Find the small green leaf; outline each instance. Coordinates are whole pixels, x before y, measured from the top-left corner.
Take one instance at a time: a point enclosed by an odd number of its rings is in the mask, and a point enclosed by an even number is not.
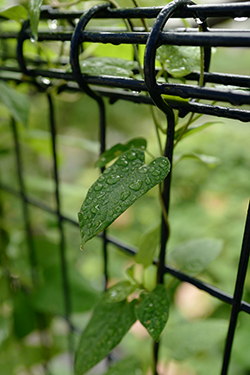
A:
[[[184,154],[176,155],[174,157],[174,163],[175,165],[183,159],[188,158],[195,159],[207,165],[211,168],[212,168],[220,164],[220,159],[214,156],[207,155],[195,153],[186,153],[188,154]]]
[[[131,294],[136,290],[136,285],[132,284],[128,281],[121,281],[107,290],[105,295],[108,301],[111,302],[119,302],[124,300]]]
[[[136,320],[134,312],[134,307],[137,300],[133,300],[130,304],[125,301],[114,303],[109,303],[106,301],[100,303],[96,308],[90,321],[84,331],[83,331],[77,351],[75,361],[75,375],[83,375],[90,369],[108,355],[113,348],[117,346],[122,339]]]
[[[40,16],[41,7],[43,0],[29,0],[29,11],[31,30],[32,34],[32,38],[36,41],[37,41],[38,37],[37,33],[39,20]]]
[[[182,77],[196,70],[200,71],[200,47],[182,46],[163,45],[157,49],[157,53],[156,58],[163,66],[165,70],[173,76],[177,78]]]
[[[178,268],[191,274],[195,274],[199,273],[207,267],[209,263],[213,261],[221,252],[223,248],[223,241],[216,239],[198,239],[185,242],[176,247],[174,250],[169,253],[168,258],[169,263],[174,265]]]
[[[142,238],[138,248],[138,251],[135,257],[135,261],[142,264],[145,268],[152,264],[156,249],[157,245],[159,244],[160,238],[160,227],[158,224],[156,227],[152,228],[147,232],[145,234]]]
[[[149,165],[143,165],[145,156],[143,151],[135,149],[128,151],[119,157],[115,163],[104,171],[104,172],[92,186],[89,190],[78,215],[82,242],[82,246],[89,240],[105,229],[119,216],[140,197],[164,179],[170,171],[170,163],[166,157],[160,157],[151,162]]]
[[[133,282],[137,283],[134,277],[135,265],[133,264],[132,266],[126,269],[125,273],[130,280],[132,282]]]
[[[124,144],[119,143],[115,145],[108,150],[105,151],[95,163],[95,167],[99,167],[99,168],[103,167],[108,163],[116,158],[121,154],[131,149],[138,149],[145,150],[147,146],[147,141],[143,138],[135,138]]]
[[[18,22],[22,22],[20,21],[25,20],[28,18],[28,14],[27,9],[20,5],[16,5],[7,8],[0,11],[0,16],[4,17],[8,19],[14,20]]]
[[[29,106],[29,97],[24,94],[20,93],[16,90],[12,88],[4,82],[0,81],[0,102],[8,109],[15,120],[24,124],[25,125],[27,125],[28,120]]]
[[[205,351],[214,348],[214,346],[225,338],[228,326],[227,320],[211,319],[206,321],[192,322],[181,324],[172,328],[167,327],[164,333],[162,341],[164,346],[168,347],[172,352],[172,356],[174,359],[179,361],[184,360],[194,355]]]
[[[128,357],[130,358],[126,358],[111,366],[107,372],[103,375],[142,375],[142,373],[139,361],[134,357]]]
[[[184,138],[194,133],[200,132],[202,130],[212,125],[217,124],[222,124],[222,122],[218,122],[218,121],[216,122],[208,122],[201,124],[197,125],[189,126],[185,132],[182,136],[182,138]],[[175,140],[178,139],[183,129],[182,127],[175,131]]]
[[[139,67],[137,61],[131,61],[123,59],[118,58],[104,57],[93,57],[84,60],[80,62],[80,66],[82,74],[95,75],[93,76],[100,75],[118,76],[125,77],[133,77],[133,70]]]
[[[159,341],[161,333],[165,326],[168,319],[169,313],[169,303],[166,289],[162,284],[158,284],[154,290],[148,293],[144,292],[141,293],[141,301],[135,308],[136,315],[142,324],[147,330],[148,332],[155,341]]]

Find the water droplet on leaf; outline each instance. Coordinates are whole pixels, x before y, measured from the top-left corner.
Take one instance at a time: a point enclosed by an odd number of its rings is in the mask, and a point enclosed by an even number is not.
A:
[[[121,178],[121,176],[119,175],[110,175],[112,176],[108,177],[107,182],[108,184],[112,185],[117,183]]]
[[[143,181],[139,179],[129,185],[130,188],[135,191],[139,191],[141,187],[143,182],[141,182]]]
[[[136,153],[133,151],[132,151],[128,153],[127,156],[130,161],[131,159],[131,161],[136,159],[137,157]]]
[[[128,191],[125,191],[121,193],[121,200],[124,201],[132,194]]]
[[[97,183],[94,188],[97,192],[98,191],[102,190],[103,186],[101,183]]]

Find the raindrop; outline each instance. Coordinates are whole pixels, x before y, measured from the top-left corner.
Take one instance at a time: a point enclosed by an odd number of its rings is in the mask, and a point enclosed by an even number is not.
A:
[[[98,182],[102,182],[106,180],[105,179],[104,176],[100,176],[98,180],[100,181]]]
[[[145,181],[147,185],[150,185],[151,183],[151,181],[149,177],[147,177]]]
[[[32,35],[30,39],[31,43],[35,43],[36,39],[35,41],[34,35],[33,37]]]
[[[147,167],[143,167],[139,169],[138,172],[141,173],[145,173],[149,170],[148,169]]]
[[[130,151],[127,155],[128,159],[131,160],[131,161],[136,159],[137,157],[137,156],[136,152],[132,151]]]
[[[122,210],[121,206],[117,206],[116,208],[115,206],[115,210],[118,212],[122,211]]]
[[[234,21],[240,22],[243,22],[248,20],[248,17],[236,17],[235,16]]]
[[[126,167],[128,165],[128,161],[124,158],[121,158],[118,162],[118,164],[124,167]]]
[[[103,157],[101,159],[103,162],[107,160],[105,159],[107,158]]]
[[[47,21],[49,29],[53,30],[57,29],[58,25],[58,23],[56,19],[52,20],[49,20]]]
[[[50,84],[50,80],[46,78],[42,77],[41,80],[45,85],[49,85]]]
[[[158,170],[154,170],[152,173],[153,176],[159,176],[161,172]]]
[[[92,223],[88,223],[87,227],[88,227],[89,230],[92,226]]]
[[[203,23],[203,22],[200,18],[196,18],[195,20],[198,25],[204,24]]]
[[[129,185],[130,188],[135,191],[139,191],[141,187],[143,182],[141,182],[143,181],[139,179]]]
[[[105,192],[101,192],[95,197],[98,199],[103,198],[101,197],[105,196],[106,193]]]
[[[97,183],[94,188],[94,190],[98,191],[102,190],[103,186],[101,183]]]
[[[110,173],[112,171],[110,170],[112,169],[108,168],[104,170],[103,173],[104,175],[105,173],[105,175]]]
[[[121,200],[124,201],[132,194],[128,191],[125,191],[121,193]]]
[[[151,303],[150,302],[149,307],[152,307],[154,305]]]
[[[121,176],[119,175],[110,175],[112,176],[108,177],[107,182],[109,185],[112,185],[117,183],[121,178]]]
[[[167,160],[163,159],[159,164],[160,167],[165,168],[167,165],[168,167],[168,163]]]

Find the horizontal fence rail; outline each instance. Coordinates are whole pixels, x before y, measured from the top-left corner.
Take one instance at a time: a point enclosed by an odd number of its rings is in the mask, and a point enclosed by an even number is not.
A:
[[[115,9],[106,4],[94,7],[86,12],[65,12],[45,6],[41,8],[41,26],[38,32],[38,42],[69,42],[71,50],[67,59],[52,68],[42,59],[38,61],[25,57],[24,46],[32,37],[29,21],[25,21],[20,32],[0,31],[0,41],[4,43],[11,39],[17,42],[15,66],[9,64],[9,56],[2,51],[2,64],[0,68],[0,80],[14,82],[18,84],[24,81],[44,92],[55,85],[55,81],[64,80],[64,84],[58,85],[57,92],[83,92],[97,101],[100,112],[100,152],[105,151],[105,138],[106,134],[105,115],[101,102],[104,97],[109,98],[111,105],[119,100],[157,106],[167,115],[170,131],[171,120],[166,109],[166,103],[173,109],[179,110],[180,118],[190,113],[194,113],[238,120],[246,123],[250,121],[250,111],[246,106],[250,104],[250,77],[245,75],[216,73],[209,71],[212,47],[250,48],[250,30],[243,30],[208,28],[207,23],[211,17],[216,18],[225,17],[233,19],[237,17],[250,17],[250,3],[196,5],[187,1],[173,1],[165,7]],[[146,46],[143,70],[145,78],[136,79],[123,77],[99,76],[83,75],[79,66],[79,51],[83,42],[119,45],[124,44]],[[74,329],[70,319],[70,291],[68,282],[63,221],[78,227],[77,221],[62,214],[59,192],[60,188],[57,162],[56,133],[52,99],[47,93],[50,110],[51,137],[53,153],[56,209],[52,209],[48,204],[30,196],[26,193],[23,182],[23,175],[18,136],[14,123],[13,130],[19,179],[19,190],[0,182],[0,189],[19,198],[23,203],[23,213],[25,217],[27,236],[32,239],[28,207],[35,206],[57,217],[60,234],[60,251],[65,303],[65,317],[69,324],[70,330]],[[250,214],[248,210],[234,294],[230,295],[213,286],[164,264],[165,250],[161,253],[163,263],[159,280],[163,279],[164,274],[170,274],[181,281],[187,282],[208,293],[212,296],[232,306],[232,310],[226,342],[221,375],[227,375],[237,318],[240,311],[250,314],[250,304],[242,299],[250,248]],[[199,86],[200,73],[191,73],[186,76],[187,84],[180,83],[170,76],[170,82],[164,83],[155,80],[159,69],[155,65],[155,52],[162,45],[189,46],[203,46],[205,56],[203,86]],[[103,243],[103,254],[105,261],[105,289],[108,281],[107,264],[107,245],[112,244],[124,252],[134,256],[138,250],[103,232],[99,237]],[[89,22],[99,19],[112,19],[130,20],[131,29],[88,26]],[[197,27],[169,29],[168,22],[170,18],[175,20],[189,18],[197,22]],[[47,30],[44,20],[67,20],[66,29]],[[148,31],[143,28],[133,27],[132,21],[136,19],[147,19],[155,21]],[[172,136],[169,131],[165,153],[171,160],[173,149],[170,140]],[[167,209],[169,204],[170,178],[165,184],[164,197]],[[33,256],[33,244],[29,243],[32,269],[36,261]],[[163,234],[161,247],[165,249],[166,239]],[[162,223],[163,232],[167,230]],[[37,275],[32,275],[34,281]],[[189,99],[184,101],[179,98]]]

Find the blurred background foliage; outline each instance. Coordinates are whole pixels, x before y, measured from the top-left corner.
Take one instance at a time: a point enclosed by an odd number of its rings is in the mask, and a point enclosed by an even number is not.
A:
[[[20,199],[0,189],[0,224],[1,247],[0,282],[0,375],[65,375],[71,374],[68,352],[68,326],[63,318],[64,312],[60,270],[59,244],[60,240],[56,216],[29,205],[32,230],[38,262],[39,286],[33,290],[26,237]],[[250,128],[248,123],[202,116],[197,123],[213,121],[213,125],[179,143],[175,151],[176,155],[193,152],[215,156],[221,161],[213,169],[193,159],[183,159],[174,168],[172,184],[170,213],[171,231],[169,251],[175,246],[190,239],[199,238],[209,238],[224,239],[223,252],[198,277],[233,295],[235,280],[249,195],[249,173],[250,165],[249,150]],[[206,375],[219,373],[230,307],[187,284],[175,282],[171,298],[175,301],[170,312],[170,320],[164,332],[160,354],[159,375]],[[99,171],[93,167],[99,153],[98,114],[96,103],[84,94],[64,92],[57,95],[52,92],[55,107],[60,181],[60,192],[63,215],[75,220],[87,190],[99,175]],[[25,185],[28,195],[33,196],[55,208],[55,203],[48,105],[46,95],[37,92],[34,87],[24,82],[17,87],[19,91],[30,96],[30,112],[27,126],[18,123]],[[95,238],[86,244],[84,252],[80,252],[80,236],[78,228],[65,221],[64,226],[69,273],[73,324],[80,330],[85,326],[103,288],[103,263],[100,238]],[[148,142],[148,149],[153,155],[158,156],[157,140],[149,108],[140,104],[119,101],[111,106],[105,98],[107,113],[107,147],[137,137],[145,137]],[[122,216],[113,223],[108,232],[135,247],[139,245],[143,233],[160,221],[160,207],[157,197],[157,189],[154,188],[125,212]],[[8,110],[0,103],[0,182],[19,191],[13,139]],[[120,359],[127,355],[135,355],[141,360],[142,374],[149,375],[148,369],[151,363],[152,342],[145,329],[137,322],[115,351],[115,356]],[[250,374],[249,347],[250,317],[242,313],[238,324],[229,375]],[[236,73],[249,75],[249,49],[217,49],[212,58],[211,71]],[[109,263],[110,285],[125,278],[125,270],[133,264],[133,259],[117,250],[113,245],[109,245]],[[131,46],[121,46],[99,45],[90,53],[96,56],[116,56],[127,58],[134,54]],[[15,39],[8,44],[1,43],[0,49],[3,56],[5,47],[13,58],[10,62],[16,65],[14,52],[15,44]],[[155,267],[150,265],[144,276],[145,282],[149,287],[154,285]],[[51,60],[58,58],[60,47],[57,43],[47,43]],[[140,6],[156,6],[167,4],[164,0],[140,0]],[[0,24],[2,30],[17,30],[21,27],[13,20]],[[37,54],[37,48],[26,41],[26,53],[31,56]],[[250,292],[250,279],[248,275],[243,298],[249,302]],[[81,3],[71,9],[86,9],[97,2],[90,1]],[[244,23],[234,22],[234,27],[250,27],[247,19]],[[132,6],[132,2],[119,0],[120,6]],[[90,373],[100,374],[103,369],[102,364]],[[73,332],[73,345],[77,344],[79,333]],[[165,119],[161,113],[156,113],[164,127]],[[1,9],[9,5],[6,1],[0,1]],[[64,46],[65,56],[69,50],[69,43]],[[222,27],[230,27],[233,21],[229,21]]]

